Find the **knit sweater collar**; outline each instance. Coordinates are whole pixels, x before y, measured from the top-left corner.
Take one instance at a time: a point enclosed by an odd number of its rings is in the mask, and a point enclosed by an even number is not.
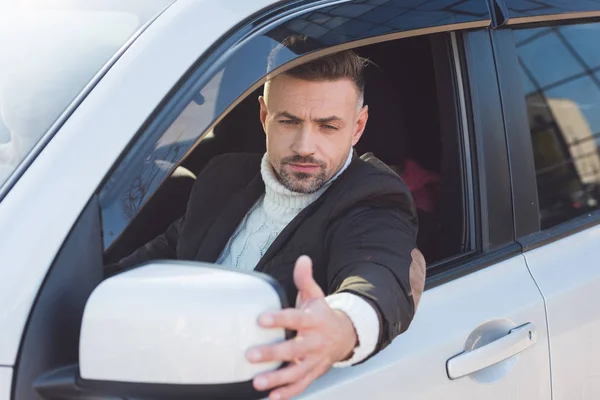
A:
[[[280,183],[273,169],[266,153],[263,157],[261,163],[261,175],[265,185],[265,190],[264,203],[267,213],[275,215],[277,214],[298,213],[320,197],[320,196],[343,171],[348,167],[352,160],[353,151],[352,148],[342,168],[321,188],[316,192],[308,194],[294,192],[288,189]]]

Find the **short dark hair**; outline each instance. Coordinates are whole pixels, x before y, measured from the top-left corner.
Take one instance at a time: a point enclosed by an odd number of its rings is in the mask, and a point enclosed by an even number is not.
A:
[[[295,67],[283,73],[285,75],[291,76],[298,79],[310,81],[333,81],[341,79],[350,79],[356,86],[360,99],[364,98],[364,89],[365,85],[364,70],[368,61],[351,50],[346,50],[324,56]],[[296,54],[304,54],[307,46],[306,38],[301,36],[293,36],[287,38],[270,53],[269,60],[269,70],[278,67],[278,60],[283,48],[287,48]]]

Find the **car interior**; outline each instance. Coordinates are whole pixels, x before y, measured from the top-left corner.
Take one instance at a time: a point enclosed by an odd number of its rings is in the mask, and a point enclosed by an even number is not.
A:
[[[359,156],[371,152],[399,174],[411,190],[417,207],[420,227],[417,244],[426,257],[428,265],[464,252],[466,244],[466,227],[464,205],[463,165],[454,70],[450,49],[450,41],[447,33],[385,42],[356,48],[355,52],[369,60],[365,73],[365,102],[369,107],[369,119],[364,134],[355,148]],[[105,262],[115,262],[166,230],[167,226],[184,213],[194,179],[211,158],[227,152],[265,152],[265,137],[259,118],[258,96],[262,94],[262,87],[246,97],[215,126],[211,135],[202,139],[176,170],[160,187],[120,236],[105,253]]]

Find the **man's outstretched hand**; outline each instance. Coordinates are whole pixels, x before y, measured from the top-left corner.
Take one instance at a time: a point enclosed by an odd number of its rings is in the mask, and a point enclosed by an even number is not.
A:
[[[253,348],[247,352],[248,361],[255,363],[277,361],[286,361],[290,364],[282,369],[257,376],[253,382],[255,388],[261,391],[272,390],[269,395],[269,400],[283,400],[299,394],[307,388],[312,382],[330,369],[334,363],[350,358],[357,343],[357,336],[350,318],[343,312],[330,308],[325,299],[325,295],[312,276],[312,262],[308,256],[302,256],[297,260],[294,271],[294,281],[298,291],[296,307],[260,316],[259,325],[268,328],[284,328],[298,332],[296,337],[277,344]]]

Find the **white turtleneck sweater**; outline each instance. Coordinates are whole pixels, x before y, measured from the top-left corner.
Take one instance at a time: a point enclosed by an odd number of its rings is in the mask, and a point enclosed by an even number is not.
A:
[[[293,192],[282,185],[275,174],[266,153],[263,157],[261,164],[261,173],[265,186],[265,193],[246,215],[229,240],[216,263],[243,271],[252,271],[273,242],[285,227],[306,207],[315,201],[350,164],[352,157],[352,150],[344,165],[337,174],[316,192],[309,194]],[[352,365],[363,360],[373,352],[377,344],[379,333],[379,323],[377,314],[371,305],[360,297],[350,293],[338,293],[325,297],[330,307],[344,312],[349,317],[353,324],[360,344],[355,348],[353,356],[348,360],[336,363],[333,367],[342,367]]]

